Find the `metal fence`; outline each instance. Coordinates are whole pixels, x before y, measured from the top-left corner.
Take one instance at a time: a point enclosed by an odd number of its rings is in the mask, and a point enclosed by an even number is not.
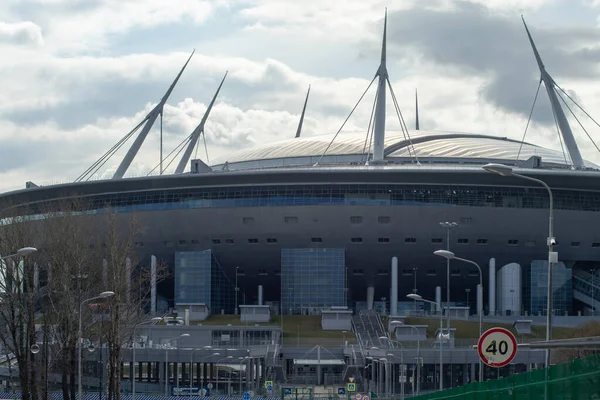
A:
[[[452,389],[416,397],[415,400],[441,400],[445,399],[478,400],[505,400],[509,399],[518,400],[554,400],[600,399],[600,354],[592,356],[574,360],[569,363],[552,366],[547,369],[540,369],[497,380],[474,383]]]

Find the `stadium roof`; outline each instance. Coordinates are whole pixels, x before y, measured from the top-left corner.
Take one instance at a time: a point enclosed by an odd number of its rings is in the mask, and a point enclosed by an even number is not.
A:
[[[566,155],[559,151],[548,149],[532,144],[502,137],[488,135],[450,132],[426,131],[410,131],[410,140],[400,132],[387,131],[385,138],[385,156],[386,160],[413,159],[415,155],[422,161],[433,158],[454,162],[466,159],[484,162],[491,160],[503,160],[513,162],[524,161],[533,156],[540,156],[545,164],[571,165]],[[369,145],[365,140],[365,132],[359,133],[341,133],[332,143],[333,135],[324,135],[296,138],[267,144],[231,153],[215,161],[212,166],[221,166],[227,162],[229,166],[239,163],[243,164],[250,163],[255,167],[265,160],[280,160],[282,165],[315,163],[324,153],[323,162],[345,162],[366,160],[365,152]],[[586,161],[586,167],[598,168],[593,164]],[[276,166],[271,161],[269,166]]]

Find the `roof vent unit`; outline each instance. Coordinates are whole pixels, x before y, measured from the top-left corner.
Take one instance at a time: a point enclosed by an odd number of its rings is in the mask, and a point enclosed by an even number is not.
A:
[[[206,164],[200,159],[193,159],[191,162],[191,168],[190,173],[195,174],[213,172],[212,168]]]
[[[542,158],[539,156],[532,156],[524,162],[521,166],[521,167],[526,168],[542,168]]]
[[[34,183],[30,181],[27,181],[25,186],[26,188],[27,189],[40,187]]]

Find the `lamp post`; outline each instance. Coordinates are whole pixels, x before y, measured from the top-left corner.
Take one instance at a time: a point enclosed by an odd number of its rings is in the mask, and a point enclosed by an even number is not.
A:
[[[440,226],[446,229],[447,233],[446,242],[446,250],[450,252],[450,230],[459,225],[455,222],[439,222]],[[450,304],[450,259],[447,259],[447,300],[446,298],[447,308]],[[447,329],[449,332],[450,326],[450,314],[448,310],[447,321]],[[441,305],[442,301],[440,301],[440,309]],[[443,313],[443,308],[442,311]]]
[[[546,341],[550,341],[552,337],[552,297],[553,293],[552,286],[552,280],[553,263],[558,262],[558,255],[553,248],[556,242],[553,231],[553,196],[551,188],[542,180],[519,174],[514,172],[512,168],[506,165],[490,163],[483,166],[484,170],[506,177],[514,177],[534,182],[542,186],[547,190],[549,197],[548,239],[547,237],[548,255],[547,308],[546,335]],[[545,366],[547,369],[550,365],[550,358],[551,352],[548,347],[545,356]]]
[[[389,347],[394,348],[394,343],[396,343],[400,345],[401,353],[401,358],[400,356],[401,364],[401,375],[399,376],[404,376],[404,347],[400,341],[394,340],[393,340],[387,336],[381,336],[383,337],[378,338],[382,340],[386,339],[388,340],[391,346]],[[401,399],[404,399],[404,380],[402,380],[401,383]],[[395,357],[397,357],[393,354],[391,353],[389,353],[385,355]],[[388,380],[392,383],[393,383],[393,379]],[[386,391],[387,389],[387,384],[386,386]]]
[[[136,331],[137,327],[141,325],[146,324],[153,322],[162,321],[162,317],[156,317],[140,322],[134,325],[133,331],[132,350],[132,365],[131,369],[132,385],[132,400],[135,400],[136,390],[135,386],[136,378],[135,370],[136,366]]]
[[[209,350],[213,347],[210,346],[206,346],[200,349],[195,349],[191,352],[190,357],[190,394],[188,395],[192,396],[193,380],[193,354],[197,351],[205,350]],[[217,352],[203,357],[201,360],[214,356],[219,355],[221,354]],[[201,379],[200,390],[202,390],[202,381]]]
[[[415,294],[419,293],[418,292],[417,289],[417,272],[418,268],[417,267],[414,267],[412,268],[413,272],[413,276],[414,284],[412,293]],[[415,316],[417,311],[416,306],[416,301],[414,301],[413,304],[413,311],[415,312]]]
[[[99,294],[98,296],[86,299],[81,302],[79,306],[79,313],[78,336],[78,399],[81,400],[82,398],[82,310],[84,304],[90,301],[96,300],[103,299],[113,296],[115,293],[111,291],[106,291]]]
[[[168,387],[169,377],[168,358],[168,353],[169,349],[167,347],[165,350],[165,396],[168,396]],[[190,335],[186,333],[184,333],[179,336],[172,338],[166,340],[167,344],[169,344],[173,341],[175,341],[183,337],[189,337]],[[176,371],[176,372],[178,376],[178,371]]]
[[[239,266],[236,266],[235,273],[235,310],[234,314],[238,315],[238,294],[239,290],[238,283],[238,274]]]
[[[417,382],[416,389],[416,393],[418,396],[419,392],[419,387],[420,383],[419,379],[420,371],[419,373],[420,368],[419,364],[420,358],[420,339],[417,339],[417,352],[416,361],[417,359],[416,370],[416,378]],[[419,337],[420,333],[419,329],[413,325],[409,325],[405,324],[400,321],[393,321],[389,323],[392,325],[403,326],[404,326],[408,327],[416,331],[417,335],[417,338]],[[416,304],[416,299],[415,302]]]
[[[439,339],[440,343],[439,362],[440,371],[439,390],[443,390],[443,354],[442,350],[443,340],[443,332],[442,334],[443,326],[443,314],[441,310],[441,304],[429,300],[423,299],[420,295],[414,294],[407,294],[407,298],[432,304],[440,307],[440,324],[439,331],[440,329]]]
[[[483,300],[484,296],[483,291],[483,284],[482,271],[480,266],[474,261],[458,257],[452,252],[444,250],[433,251],[435,255],[446,258],[448,260],[452,259],[460,261],[476,266],[478,270],[479,274],[479,283],[481,294],[481,302],[483,307]],[[480,338],[483,333],[482,318],[482,311],[478,306],[479,326],[479,332]],[[479,360],[479,370],[480,382],[483,381],[483,364],[481,360]]]
[[[231,359],[234,357],[230,355],[230,356],[225,357],[218,360],[217,359],[216,366],[216,373],[217,375],[216,379],[216,383],[215,388],[218,393],[219,375],[219,362],[224,360]]]
[[[595,310],[595,274],[596,270],[597,269],[593,268],[589,270],[592,275],[592,309],[593,315],[594,317],[596,313]]]

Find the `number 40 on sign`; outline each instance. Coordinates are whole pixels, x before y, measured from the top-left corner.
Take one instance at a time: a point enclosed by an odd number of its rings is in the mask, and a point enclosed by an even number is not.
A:
[[[517,342],[515,336],[508,329],[496,327],[498,328],[492,328],[483,333],[479,339],[477,348],[479,356],[484,363],[492,367],[500,368],[509,364],[514,358],[517,352]]]

